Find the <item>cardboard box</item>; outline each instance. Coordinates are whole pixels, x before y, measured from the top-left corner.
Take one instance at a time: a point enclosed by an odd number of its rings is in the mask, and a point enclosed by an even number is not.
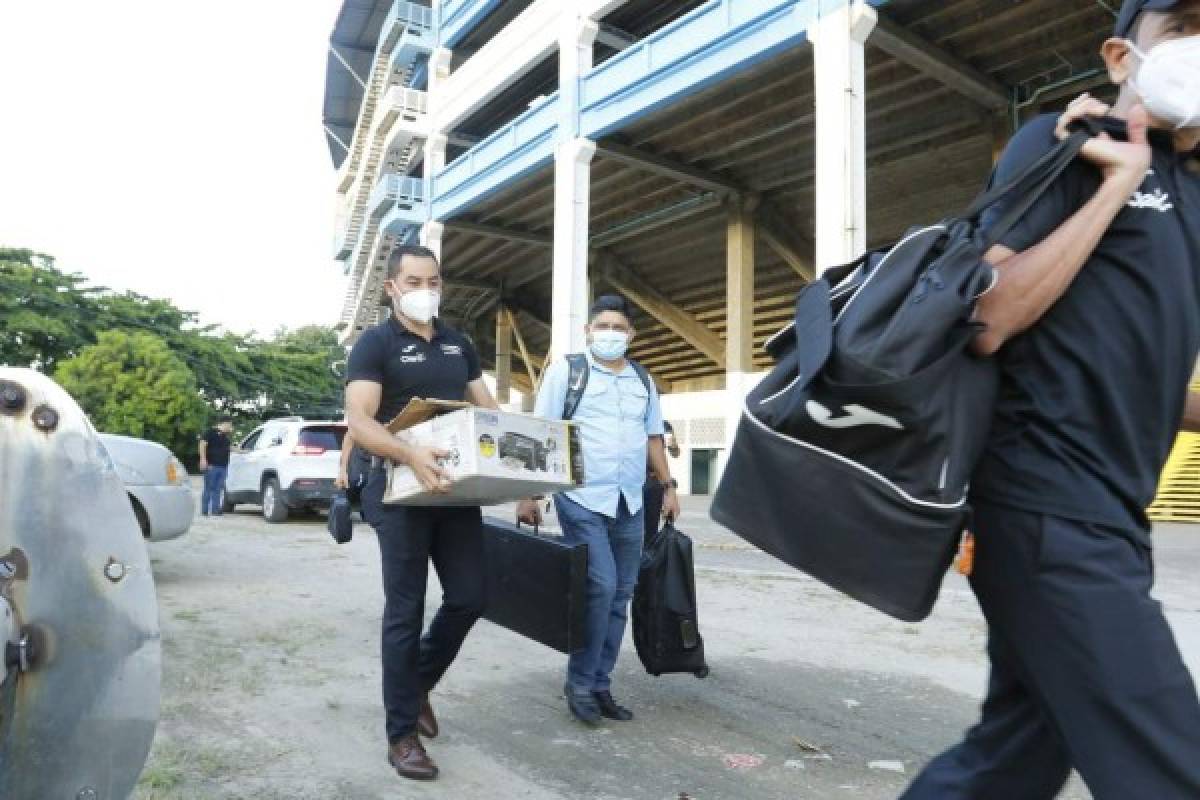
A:
[[[449,494],[427,494],[407,465],[389,465],[383,501],[387,503],[420,506],[481,506],[512,502],[531,495],[552,493],[578,487],[583,482],[583,462],[576,425],[567,422],[541,419],[530,415],[484,409],[460,403],[414,399],[387,427],[390,431],[410,444],[436,447],[451,452],[442,465],[450,475],[451,487]]]

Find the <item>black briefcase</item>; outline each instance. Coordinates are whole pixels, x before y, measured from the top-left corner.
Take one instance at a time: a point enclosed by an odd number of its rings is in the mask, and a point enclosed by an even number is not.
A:
[[[568,545],[560,537],[541,534],[495,518],[485,517],[483,521],[488,600],[484,618],[507,629],[566,654],[582,649],[585,644],[588,554],[586,544]]]

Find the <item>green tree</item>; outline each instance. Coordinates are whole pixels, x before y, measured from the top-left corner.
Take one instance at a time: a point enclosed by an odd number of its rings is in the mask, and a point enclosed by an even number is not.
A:
[[[96,344],[85,347],[77,356],[62,362],[54,377],[79,403],[99,430],[143,438],[161,443],[181,457],[190,458],[196,448],[196,438],[206,421],[208,410],[200,395],[193,373],[162,338],[146,332],[128,332],[112,330],[99,333]]]
[[[26,249],[0,248],[0,364],[38,368],[51,371],[59,361],[72,356],[94,339],[88,323],[93,291],[83,287],[83,276],[64,273],[54,267],[53,259]]]
[[[75,356],[109,330],[150,334],[165,342],[171,352],[192,372],[199,395],[211,414],[230,414],[239,430],[249,430],[265,418],[289,414],[311,417],[335,417],[341,415],[342,395],[341,379],[333,372],[333,365],[346,359],[333,330],[319,325],[279,331],[269,340],[226,332],[202,323],[194,312],[182,310],[167,300],[152,298],[133,292],[114,292],[103,287],[87,286],[83,276],[61,272],[51,258],[23,249],[0,248],[0,363],[36,367],[52,374],[58,364]]]
[[[268,342],[254,342],[249,354],[255,366],[254,373],[267,381],[264,391],[265,411],[269,415],[294,414],[310,417],[338,417],[342,412],[342,380],[334,371],[334,364],[345,359],[345,350],[338,344],[336,332],[331,328],[313,325],[290,331],[282,329]]]

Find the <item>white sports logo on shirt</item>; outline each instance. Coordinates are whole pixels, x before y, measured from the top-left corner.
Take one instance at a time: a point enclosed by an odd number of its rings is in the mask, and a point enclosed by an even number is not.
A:
[[[1174,209],[1174,205],[1170,200],[1170,196],[1160,188],[1156,188],[1152,193],[1147,192],[1135,191],[1127,204],[1130,208],[1155,210],[1161,213],[1167,213]],[[1155,176],[1155,169],[1147,169],[1147,176]]]
[[[1169,195],[1160,188],[1151,193],[1135,192],[1127,204],[1130,208],[1141,209],[1148,209],[1164,213],[1170,212],[1174,207]]]

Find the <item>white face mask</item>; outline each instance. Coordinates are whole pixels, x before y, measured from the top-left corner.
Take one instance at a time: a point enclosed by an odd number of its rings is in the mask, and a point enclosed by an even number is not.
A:
[[[1192,36],[1159,43],[1146,54],[1130,41],[1129,46],[1142,62],[1137,73],[1130,81],[1149,113],[1159,119],[1180,128],[1200,127],[1200,36]]]
[[[438,315],[440,300],[440,291],[429,289],[420,289],[404,292],[395,302],[396,311],[401,314],[419,323],[428,323]]]

